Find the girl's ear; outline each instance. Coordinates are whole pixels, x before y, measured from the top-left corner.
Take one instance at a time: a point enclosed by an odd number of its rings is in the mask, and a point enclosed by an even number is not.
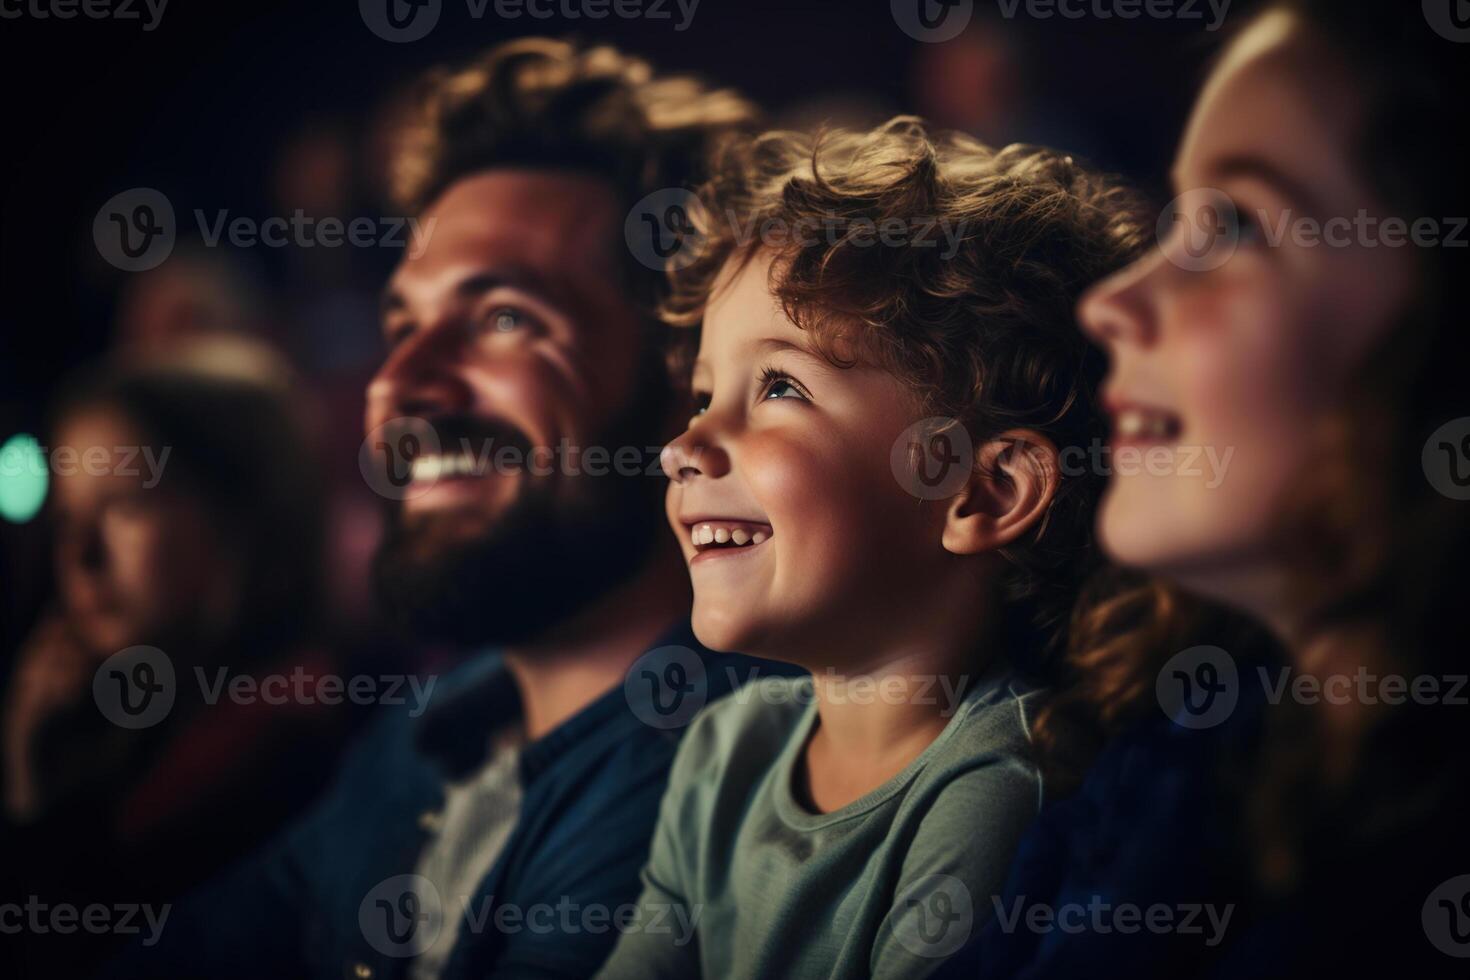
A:
[[[1001,549],[1041,524],[1055,496],[1061,476],[1058,450],[1049,438],[1033,429],[1013,429],[1002,433],[976,448],[974,469],[964,487],[949,501],[941,542],[948,552],[961,555],[974,554]]]

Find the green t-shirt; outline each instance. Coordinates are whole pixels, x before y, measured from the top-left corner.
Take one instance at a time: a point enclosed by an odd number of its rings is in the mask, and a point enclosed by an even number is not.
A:
[[[599,977],[611,980],[665,978],[846,977],[911,978],[925,976],[968,940],[992,913],[1015,846],[1041,805],[1041,775],[1033,761],[1029,734],[1039,693],[998,669],[968,686],[944,731],[906,769],[867,795],[829,814],[811,813],[792,791],[800,755],[817,719],[811,678],[767,678],[748,685],[709,708],[692,724],[677,752],[644,873],[639,915],[628,925]]]

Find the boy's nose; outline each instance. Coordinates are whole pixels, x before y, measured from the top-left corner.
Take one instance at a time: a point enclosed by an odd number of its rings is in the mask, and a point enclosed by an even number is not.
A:
[[[729,456],[724,450],[697,436],[694,429],[690,429],[666,445],[660,453],[660,462],[664,472],[674,483],[682,483],[696,475],[717,478],[729,472]]]

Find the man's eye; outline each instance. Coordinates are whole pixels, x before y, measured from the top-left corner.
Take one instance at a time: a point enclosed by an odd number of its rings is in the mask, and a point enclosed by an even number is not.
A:
[[[493,332],[500,333],[508,333],[520,330],[528,326],[530,322],[529,317],[522,311],[513,307],[498,307],[490,312],[489,325]]]

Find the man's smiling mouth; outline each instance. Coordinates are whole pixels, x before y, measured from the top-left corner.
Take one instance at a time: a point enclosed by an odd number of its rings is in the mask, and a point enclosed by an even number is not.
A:
[[[432,482],[440,480],[484,476],[493,473],[488,460],[480,459],[466,452],[451,452],[449,453],[427,453],[414,458],[411,464],[411,478],[417,482]]]

